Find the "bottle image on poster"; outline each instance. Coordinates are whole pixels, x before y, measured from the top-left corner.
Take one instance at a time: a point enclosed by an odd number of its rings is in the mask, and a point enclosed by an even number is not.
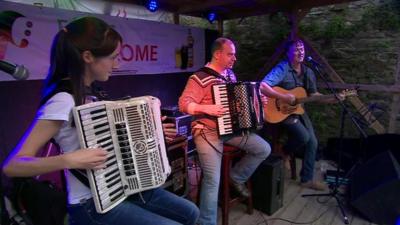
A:
[[[191,68],[192,66],[193,68],[194,60],[194,39],[191,32],[191,29],[188,29],[187,43],[188,47],[188,58],[187,67]]]
[[[182,64],[182,61],[181,50],[179,47],[175,49],[175,64],[176,62],[175,67],[177,68],[181,68]]]
[[[184,45],[181,48],[181,69],[186,69],[188,66],[188,47]]]

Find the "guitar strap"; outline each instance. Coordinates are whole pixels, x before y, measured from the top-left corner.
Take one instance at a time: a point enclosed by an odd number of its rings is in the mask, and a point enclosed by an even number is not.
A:
[[[304,88],[308,93],[309,84],[307,78],[308,73],[307,72],[307,67],[303,64],[301,64],[301,70],[303,77],[302,76],[303,85],[299,85],[298,78],[295,74],[294,76],[294,72],[292,72],[292,76],[294,80],[295,84],[295,87],[300,87]],[[299,119],[303,120],[302,117],[302,115],[292,114],[282,121],[283,124],[290,125],[296,123]],[[293,67],[292,69],[294,70]]]
[[[302,66],[303,80],[303,84],[304,90],[305,88],[308,93],[309,85],[310,87],[309,80],[307,78],[308,73],[307,72],[307,68],[303,63]]]
[[[297,76],[294,75],[294,73],[292,73],[293,78],[295,83],[295,87],[303,87],[308,93],[309,85],[310,87],[309,82],[309,80],[307,78],[308,73],[307,72],[307,67],[303,64],[301,65],[302,77],[303,75],[302,80],[302,84],[301,86],[298,82],[298,80]],[[294,70],[293,67],[292,69]]]

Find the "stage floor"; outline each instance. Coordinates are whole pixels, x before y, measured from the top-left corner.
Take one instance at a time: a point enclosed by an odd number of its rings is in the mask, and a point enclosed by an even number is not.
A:
[[[326,192],[320,192],[300,187],[297,181],[291,180],[287,172],[285,173],[284,196],[283,207],[270,216],[267,215],[255,209],[252,215],[246,214],[246,206],[242,204],[238,204],[230,210],[229,219],[229,225],[288,225],[297,223],[317,225],[337,225],[344,224],[342,215],[335,199],[331,197],[302,197],[301,194],[309,194],[328,193]],[[375,225],[360,217],[347,206],[345,200],[343,199],[347,216],[351,225]],[[189,173],[191,177],[189,178],[190,186],[189,198],[194,199],[197,192],[197,187],[195,183],[196,179],[194,173],[194,169],[190,169]],[[320,170],[320,164],[322,160],[316,163],[316,176],[320,178],[322,177]],[[297,163],[297,168],[301,169],[301,162],[298,158]],[[328,165],[328,169],[333,169],[332,165],[326,162],[324,166]],[[219,212],[218,224],[221,224],[221,213]]]

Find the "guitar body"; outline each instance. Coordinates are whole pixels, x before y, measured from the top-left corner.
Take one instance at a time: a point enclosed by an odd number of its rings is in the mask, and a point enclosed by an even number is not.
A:
[[[292,114],[297,114],[299,115],[304,114],[304,109],[300,103],[294,106],[288,105],[290,104],[285,103],[279,99],[273,98],[268,98],[268,101],[264,105],[264,120],[269,123],[278,123],[282,121]],[[300,87],[297,87],[293,89],[289,90],[276,86],[272,88],[279,93],[287,94],[288,93],[295,95],[296,99],[300,99],[307,98],[307,94],[304,88]]]
[[[333,94],[329,95],[317,95],[307,96],[306,90],[301,87],[297,87],[293,89],[289,90],[279,87],[273,87],[274,90],[280,93],[285,94],[289,93],[295,96],[297,104],[293,106],[283,102],[282,100],[273,98],[268,98],[267,102],[263,102],[264,116],[264,121],[271,123],[277,123],[282,121],[292,114],[296,114],[300,115],[304,113],[303,103],[319,101],[326,99],[335,99],[333,98],[339,99],[338,95]],[[354,90],[348,90],[340,92],[339,96],[344,99],[344,97],[353,96],[357,95],[357,92]]]

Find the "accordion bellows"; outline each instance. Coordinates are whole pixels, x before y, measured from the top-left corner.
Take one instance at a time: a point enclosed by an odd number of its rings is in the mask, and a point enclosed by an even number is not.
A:
[[[74,108],[73,113],[77,129],[81,147],[86,148],[100,147],[108,151],[108,157],[106,161],[106,168],[98,170],[87,170],[87,174],[97,213],[105,213],[120,203],[130,195],[161,186],[166,180],[171,171],[167,157],[161,120],[160,103],[158,98],[150,96],[144,96],[126,100],[116,101],[105,101],[95,102],[79,106]]]

